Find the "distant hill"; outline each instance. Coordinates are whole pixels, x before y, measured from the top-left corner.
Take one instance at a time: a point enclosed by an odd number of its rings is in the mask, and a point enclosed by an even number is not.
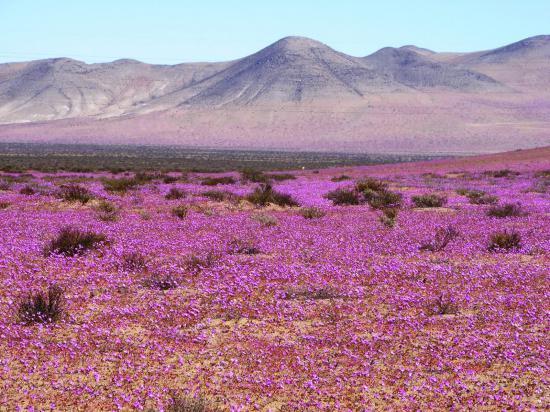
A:
[[[284,38],[249,56],[229,62],[152,65],[128,59],[108,63],[90,64],[66,58],[0,64],[0,140],[19,141],[103,143],[148,143],[219,147],[392,152],[399,151],[429,153],[479,153],[533,147],[550,143],[550,36],[536,36],[497,49],[471,53],[440,53],[411,45],[396,48],[386,47],[366,57],[349,56],[315,40],[299,37]]]

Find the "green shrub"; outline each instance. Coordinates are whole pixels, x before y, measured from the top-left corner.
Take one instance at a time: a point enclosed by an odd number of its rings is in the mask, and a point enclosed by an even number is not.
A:
[[[447,199],[445,196],[434,194],[425,194],[421,195],[416,195],[412,197],[412,201],[415,207],[427,208],[436,207],[441,207],[447,203]]]
[[[331,201],[332,201],[333,205],[356,205],[360,204],[360,200],[359,195],[355,190],[351,189],[342,188],[338,188],[325,194],[324,197]]]
[[[519,249],[521,246],[521,238],[520,234],[514,231],[510,232],[506,231],[499,231],[491,234],[488,246],[488,251],[493,251]]]
[[[103,234],[99,234],[91,231],[83,231],[79,229],[71,227],[65,227],[45,246],[43,251],[45,256],[48,256],[52,254],[59,254],[67,256],[74,256],[84,253],[89,250],[97,248],[101,244],[105,242],[106,238]]]
[[[140,183],[139,181],[133,178],[127,178],[124,177],[120,178],[103,178],[102,181],[104,189],[109,192],[125,193],[129,190],[136,188]]]
[[[300,205],[289,194],[281,193],[273,189],[270,184],[262,184],[250,193],[246,196],[246,200],[256,205],[261,206],[265,206],[268,204],[273,204],[284,207],[291,207]]]
[[[363,193],[363,195],[369,205],[374,209],[396,209],[400,207],[402,202],[402,194],[397,192],[393,192],[388,190],[384,190],[377,192],[371,191],[367,189]]]

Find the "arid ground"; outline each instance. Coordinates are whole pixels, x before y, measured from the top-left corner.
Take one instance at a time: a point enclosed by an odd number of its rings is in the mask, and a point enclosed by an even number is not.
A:
[[[0,183],[0,410],[54,411],[143,410],[194,411],[546,410],[550,405],[549,388],[550,150],[546,148],[473,158],[289,172],[173,173],[1,173]]]

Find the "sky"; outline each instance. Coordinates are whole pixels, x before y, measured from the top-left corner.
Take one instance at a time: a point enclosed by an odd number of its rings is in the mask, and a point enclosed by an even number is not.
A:
[[[257,0],[148,1],[104,0],[0,0],[0,63],[56,57],[70,57],[90,63],[110,61],[121,58],[131,58],[155,64],[173,64],[181,62],[230,60],[251,54],[283,37],[293,35],[314,38],[340,51],[357,56],[365,56],[383,47],[412,44],[438,51],[472,51],[496,48],[538,34],[550,34],[550,0],[388,0],[384,1],[360,0],[279,0],[275,1]]]

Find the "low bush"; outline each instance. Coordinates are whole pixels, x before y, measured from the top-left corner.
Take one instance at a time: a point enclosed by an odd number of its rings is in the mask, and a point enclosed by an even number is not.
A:
[[[137,252],[131,252],[129,253],[124,253],[122,256],[122,264],[121,262],[122,269],[129,271],[142,271],[146,269],[147,265],[147,259],[141,253]]]
[[[108,192],[124,193],[130,190],[135,188],[143,182],[134,178],[123,177],[121,178],[103,178],[102,182],[104,189]]]
[[[334,182],[339,182],[352,179],[351,178],[351,177],[347,175],[338,175],[340,176],[335,176],[331,178],[331,181]]]
[[[178,177],[167,175],[163,175],[162,178],[163,183],[168,184],[174,183],[178,181],[179,179]]]
[[[426,313],[430,316],[456,314],[458,313],[458,307],[456,303],[452,299],[444,297],[443,295],[440,295],[429,304],[426,308]]]
[[[312,286],[314,287],[297,287],[289,288],[283,292],[282,298],[286,300],[297,299],[307,299],[316,300],[333,299],[341,297],[340,293],[332,286],[322,286],[318,287]]]
[[[289,173],[272,173],[267,175],[268,179],[275,180],[273,181],[278,181],[295,180],[296,178],[297,177],[293,174]]]
[[[324,217],[327,213],[321,209],[317,207],[304,207],[299,210],[299,214],[305,218],[308,219],[316,219]]]
[[[262,225],[268,227],[270,227],[278,225],[279,221],[278,220],[275,216],[267,214],[262,213],[252,214],[251,219],[252,219],[256,221]]]
[[[58,196],[65,201],[70,202],[79,202],[85,204],[92,200],[94,196],[87,188],[74,184],[67,184],[60,187],[58,192]]]
[[[73,256],[84,253],[89,250],[96,248],[106,241],[105,235],[96,233],[92,231],[85,231],[75,228],[69,226],[62,229],[60,231],[44,248],[43,252],[46,257],[52,254],[58,254],[68,256]]]
[[[175,200],[184,198],[186,195],[186,193],[182,190],[172,187],[165,196],[166,199],[169,200]]]
[[[19,193],[25,195],[33,195],[37,192],[36,191],[33,187],[29,185],[25,185],[24,187],[20,189]]]
[[[45,291],[30,292],[19,301],[17,307],[17,317],[19,322],[28,325],[38,323],[49,323],[58,321],[63,316],[65,305],[64,290],[60,287],[56,285],[52,285]]]
[[[4,180],[0,180],[0,191],[7,191],[11,189],[11,183],[7,181]]]
[[[228,191],[216,190],[210,190],[208,191],[202,192],[201,195],[213,201],[218,202],[228,201],[233,202],[238,202],[241,198],[241,197],[233,193]]]
[[[525,215],[520,204],[507,203],[502,205],[493,206],[488,209],[486,213],[489,217],[503,218],[508,217],[517,217]]]
[[[351,189],[342,188],[338,188],[325,194],[324,197],[331,201],[332,201],[333,205],[356,205],[360,204],[360,199],[359,195],[355,190]]]
[[[386,209],[382,209],[382,214],[379,218],[380,222],[385,226],[391,228],[395,226],[398,213],[398,209],[394,208],[384,208]]]
[[[402,193],[394,192],[387,190],[377,191],[373,191],[368,189],[363,192],[363,195],[368,204],[374,209],[396,209],[400,207],[402,202]]]
[[[420,250],[436,252],[442,251],[448,244],[451,241],[456,238],[459,234],[457,230],[452,226],[451,226],[437,228],[435,234],[434,239],[428,242],[423,244],[420,248]]]
[[[245,168],[240,172],[241,180],[244,183],[250,182],[257,183],[268,183],[269,181],[269,177],[262,172],[254,169],[249,168]]]
[[[117,221],[119,214],[119,208],[113,203],[105,199],[101,199],[95,207],[96,215],[99,220],[108,222]]]
[[[184,219],[187,216],[188,210],[189,209],[187,205],[179,205],[173,208],[172,207],[171,214],[174,216],[180,219]]]
[[[235,184],[236,180],[231,176],[224,176],[220,177],[206,177],[202,179],[201,184],[201,185],[208,186],[224,185]]]
[[[0,209],[6,209],[10,206],[10,202],[4,201],[0,201]]]
[[[428,194],[416,195],[412,197],[412,201],[415,207],[424,208],[441,207],[447,203],[447,198],[444,196],[431,193],[433,194]]]
[[[491,170],[483,172],[483,175],[491,177],[498,178],[516,176],[520,174],[519,172],[510,170],[511,169],[500,169],[502,170],[497,170],[491,171]]]
[[[499,251],[501,250],[506,251],[515,249],[519,249],[521,246],[521,238],[520,234],[514,231],[510,232],[506,231],[499,231],[491,234],[489,241],[487,249],[490,251]]]
[[[269,204],[273,204],[284,207],[288,207],[299,206],[298,202],[293,199],[291,195],[279,192],[273,189],[271,185],[266,183],[267,184],[262,184],[246,196],[246,200],[256,205],[261,206],[265,206]]]
[[[192,254],[188,256],[185,262],[185,267],[190,273],[197,274],[203,270],[211,267],[215,265],[220,258],[219,254],[213,251],[208,251],[207,253],[202,255]]]
[[[370,177],[366,177],[359,180],[355,183],[355,188],[357,192],[362,193],[366,190],[375,192],[379,192],[383,191],[387,189],[388,185],[387,183],[381,180]]]
[[[172,393],[170,401],[164,409],[165,412],[222,412],[222,409],[215,406],[208,402],[205,398],[201,397],[192,397],[182,396]]]
[[[178,283],[173,276],[169,275],[153,274],[142,280],[142,285],[148,288],[153,289],[164,291],[177,288],[178,287]]]
[[[229,242],[227,246],[227,253],[232,254],[238,254],[253,255],[261,253],[261,249],[255,245],[253,241],[251,240],[234,239]]]

